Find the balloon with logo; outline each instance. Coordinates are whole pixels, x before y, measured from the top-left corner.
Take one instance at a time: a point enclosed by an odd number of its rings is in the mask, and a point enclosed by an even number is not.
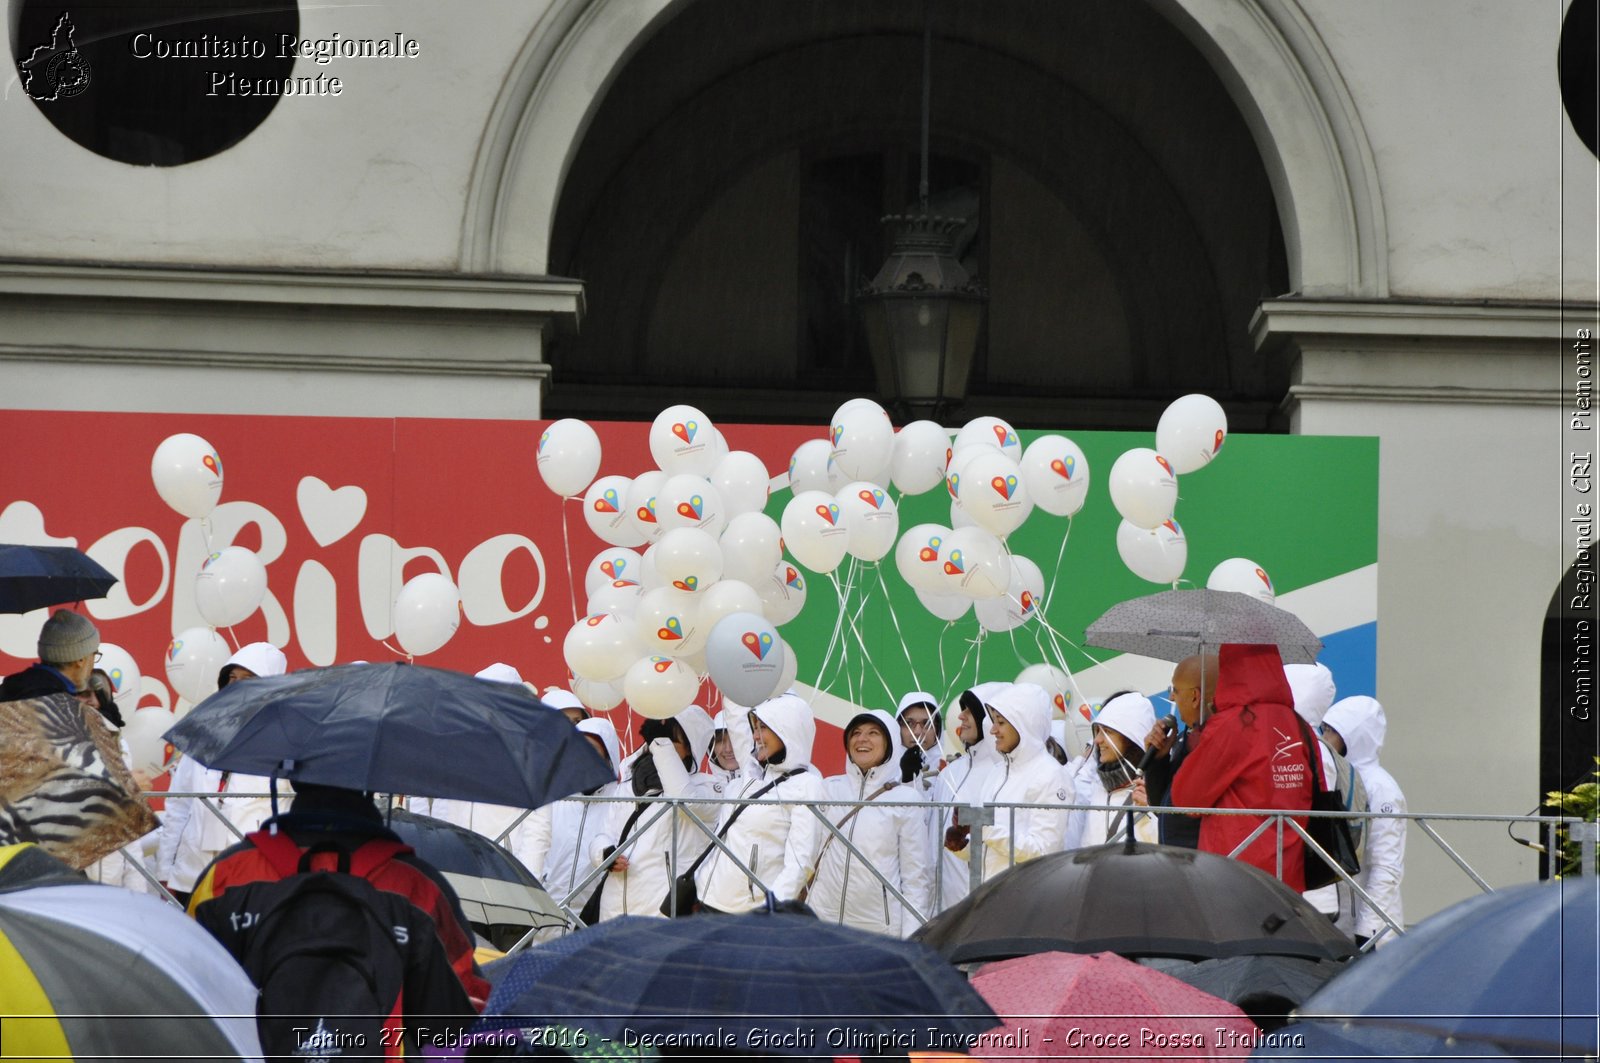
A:
[[[593,481],[585,495],[583,505],[584,518],[591,531],[604,542],[619,547],[635,547],[644,544],[646,538],[632,519],[627,502],[634,482],[632,478],[621,476],[606,476]]]
[[[1125,520],[1119,526],[1116,539],[1119,555],[1130,570],[1142,579],[1161,584],[1172,584],[1181,576],[1187,561],[1187,542],[1181,528],[1170,518],[1153,529],[1142,529]]]
[[[443,647],[454,635],[460,624],[461,615],[459,590],[448,577],[436,571],[419,575],[406,582],[396,599],[394,610],[395,634],[402,648],[413,656],[425,655]]]
[[[566,634],[563,645],[563,658],[570,672],[579,678],[606,683],[620,679],[631,663],[644,652],[637,636],[634,621],[606,613],[586,616],[574,624]]]
[[[667,586],[689,593],[704,591],[723,577],[722,551],[716,539],[705,531],[691,527],[677,527],[666,532],[654,548],[655,569]]]
[[[641,598],[635,613],[635,630],[646,654],[685,656],[698,652],[705,642],[706,633],[698,629],[699,605],[696,595],[670,586],[665,586],[648,592]]]
[[[1056,433],[1037,438],[1026,448],[1020,466],[1022,479],[1030,497],[1038,507],[1055,516],[1073,516],[1082,508],[1086,499],[1090,478],[1089,464],[1081,449],[1069,439]]]
[[[709,633],[723,617],[736,613],[749,613],[764,614],[763,602],[753,587],[743,581],[724,578],[700,593],[700,623]]]
[[[254,552],[243,547],[231,546],[210,555],[195,577],[194,592],[196,605],[202,617],[213,627],[227,627],[242,622],[259,608],[267,590],[267,575],[265,567]]]
[[[601,460],[601,443],[593,428],[585,421],[569,418],[555,421],[542,432],[538,443],[536,463],[538,471],[548,488],[561,497],[570,498],[583,494],[598,471]]]
[[[568,689],[588,708],[593,711],[604,712],[613,709],[623,701],[623,693],[620,682],[599,682],[574,676],[569,672]]]
[[[190,433],[179,433],[166,438],[157,447],[152,457],[151,470],[152,481],[159,495],[168,506],[184,517],[203,520],[215,508],[223,489],[223,471],[220,455],[205,439]]]
[[[913,589],[932,594],[950,594],[945,585],[941,551],[953,532],[951,528],[929,523],[914,526],[901,535],[895,551],[896,566],[902,577]]]
[[[150,776],[159,775],[166,771],[174,754],[173,748],[165,739],[165,733],[178,721],[173,713],[160,706],[149,706],[129,711],[125,723],[118,736],[126,743],[134,771]]]
[[[656,512],[657,520],[664,533],[677,528],[694,528],[702,530],[715,537],[726,527],[727,519],[721,494],[706,478],[690,475],[670,476],[659,488],[656,500]]]
[[[700,676],[683,661],[669,656],[649,655],[640,658],[629,667],[622,681],[623,694],[633,711],[648,719],[667,719],[682,711],[692,703],[700,688]]]
[[[846,482],[842,474],[833,463],[831,443],[827,439],[806,441],[796,449],[789,462],[789,486],[795,494],[811,491],[837,492]]]
[[[1147,448],[1132,448],[1118,457],[1109,474],[1109,488],[1113,504],[1123,519],[1137,528],[1153,529],[1171,517],[1178,497],[1178,482],[1172,466],[1163,455]]]
[[[165,669],[168,682],[179,695],[191,702],[197,703],[217,691],[217,680],[221,669],[233,652],[228,643],[215,631],[205,627],[193,627],[180,632],[169,644],[165,659]]]
[[[918,495],[933,489],[943,480],[950,449],[950,437],[940,425],[930,420],[917,420],[906,425],[895,434],[891,460],[891,474],[894,485],[906,495]]]
[[[953,622],[962,618],[973,606],[973,599],[965,595],[930,593],[917,588],[913,588],[919,603],[938,619],[948,622]]]
[[[710,419],[701,411],[689,405],[673,405],[662,411],[654,420],[648,438],[650,451],[659,469],[669,475],[689,474],[704,477],[710,474],[720,457],[715,441],[716,431]]]
[[[122,710],[130,711],[136,708],[141,695],[142,677],[138,667],[130,653],[119,645],[103,641],[100,645],[101,658],[96,667],[106,672],[111,684],[114,699]]]
[[[770,576],[773,569],[782,559],[781,532],[777,523],[763,513],[745,513],[733,518],[718,539],[722,550],[724,579],[738,579],[753,587]]]
[[[1180,475],[1195,471],[1207,465],[1220,451],[1227,435],[1227,418],[1224,410],[1215,400],[1203,394],[1188,394],[1172,402],[1161,415],[1156,430],[1157,449],[1170,460],[1175,472]]]
[[[895,431],[889,416],[879,404],[867,398],[856,398],[844,403],[833,415],[830,428],[831,456],[841,474],[851,480],[885,483],[889,478],[893,452]]]
[[[988,632],[1000,632],[1012,630],[1037,617],[1042,606],[1044,580],[1041,570],[1031,559],[1013,553],[1009,559],[1011,575],[1007,590],[1003,596],[976,602],[975,611],[981,627]]]
[[[981,443],[998,447],[1004,455],[1014,461],[1019,461],[1023,453],[1020,440],[1014,428],[1007,422],[999,418],[984,416],[969,421],[958,433],[953,444],[953,449],[958,452],[968,446]]]
[[[963,464],[959,477],[959,488],[956,493],[962,507],[974,523],[1002,539],[1018,528],[1028,514],[1027,492],[1017,463],[1000,451],[988,450],[973,455]]]
[[[585,594],[592,594],[602,586],[621,580],[640,582],[642,556],[638,551],[619,547],[609,547],[597,553],[586,568],[584,578]]]
[[[727,697],[740,704],[756,704],[778,693],[778,683],[782,675],[786,650],[774,626],[760,613],[735,613],[722,618],[711,630],[706,646],[706,660],[710,678]]]
[[[1270,605],[1275,605],[1275,589],[1267,572],[1254,561],[1244,558],[1232,558],[1222,562],[1214,568],[1207,580],[1206,587],[1213,590],[1232,591],[1248,594]]]
[[[803,491],[790,500],[784,510],[780,524],[784,542],[791,555],[803,566],[815,572],[824,573],[832,572],[844,558],[849,545],[849,526],[833,494],[821,491]]]
[[[806,603],[807,589],[804,576],[795,565],[785,560],[780,560],[768,578],[755,584],[754,588],[761,601],[763,614],[776,626],[782,626],[797,617]]]
[[[650,470],[634,478],[628,490],[625,505],[636,534],[640,536],[643,543],[653,543],[659,539],[664,529],[658,518],[658,494],[668,478],[665,472]]]
[[[884,489],[871,482],[859,481],[847,485],[836,495],[836,501],[844,517],[848,532],[847,550],[853,556],[864,561],[873,562],[883,559],[894,547],[898,537],[899,525],[897,505]]]
[[[944,583],[939,593],[962,594],[974,599],[996,598],[1004,594],[1010,584],[1011,574],[1004,547],[998,538],[985,529],[973,527],[953,530],[940,550]]]
[[[644,592],[642,586],[634,581],[618,580],[601,586],[588,596],[585,615],[608,613],[624,618],[633,618]]]
[[[723,512],[729,520],[742,514],[762,512],[768,500],[770,479],[766,468],[759,458],[747,451],[732,451],[720,459],[708,479],[721,496]]]

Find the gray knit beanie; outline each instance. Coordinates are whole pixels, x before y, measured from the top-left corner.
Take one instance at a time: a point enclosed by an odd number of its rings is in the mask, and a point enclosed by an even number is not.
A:
[[[91,655],[97,651],[101,643],[99,631],[87,617],[66,609],[58,609],[50,616],[41,629],[38,642],[38,655],[41,662],[48,664],[67,664]]]

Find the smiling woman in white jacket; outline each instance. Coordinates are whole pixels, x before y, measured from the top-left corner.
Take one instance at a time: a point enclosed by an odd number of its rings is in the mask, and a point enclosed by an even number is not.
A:
[[[832,806],[828,815],[861,857],[823,827],[816,873],[807,900],[820,919],[899,937],[922,925],[865,864],[869,862],[924,918],[930,916],[931,858],[921,788],[916,781],[902,785],[900,730],[888,713],[877,710],[856,715],[845,727],[844,742],[847,760],[845,773],[824,779],[824,789],[830,799],[874,802],[863,806]]]
[[[817,854],[821,834],[826,833],[814,812],[806,806],[776,802],[808,802],[820,805],[824,796],[821,778],[810,763],[816,727],[809,705],[795,693],[784,693],[759,704],[747,713],[729,704],[722,715],[742,761],[741,775],[724,789],[724,797],[749,798],[776,782],[728,828],[722,840],[779,900],[795,899]],[[695,875],[701,904],[720,912],[748,912],[765,904],[765,894],[722,850],[714,847]],[[717,828],[726,827],[739,805],[724,805]]]
[[[1127,692],[1113,698],[1102,707],[1093,724],[1096,769],[1090,775],[1090,788],[1085,803],[1095,805],[1128,805],[1140,775],[1135,765],[1142,756],[1142,742],[1155,725],[1155,712],[1151,700],[1136,692]],[[1087,810],[1082,813],[1083,827],[1076,841],[1079,846],[1087,847],[1125,839],[1127,827],[1126,813],[1101,810]],[[1152,844],[1158,842],[1158,822],[1152,814],[1138,812],[1135,827],[1135,840]]]
[[[1065,769],[1046,751],[1045,742],[1049,736],[1052,705],[1049,694],[1035,684],[1014,683],[988,700],[992,737],[1000,762],[988,772],[983,784],[984,804],[1015,803],[1064,805],[1069,801],[1071,784]],[[987,881],[1009,868],[1013,861],[1019,863],[1061,850],[1064,841],[1066,814],[1054,808],[1022,809],[995,808],[993,825],[982,829],[986,848],[983,880]]]

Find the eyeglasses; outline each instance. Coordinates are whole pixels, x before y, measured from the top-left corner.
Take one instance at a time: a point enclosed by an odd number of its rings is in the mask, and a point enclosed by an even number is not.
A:
[[[97,650],[93,656],[93,662],[96,664],[100,663],[103,657],[103,652]]]

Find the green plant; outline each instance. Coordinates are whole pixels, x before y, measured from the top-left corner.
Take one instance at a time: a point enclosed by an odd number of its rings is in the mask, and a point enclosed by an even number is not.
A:
[[[1544,806],[1555,808],[1563,815],[1575,817],[1588,822],[1597,822],[1597,812],[1600,808],[1600,781],[1590,781],[1579,784],[1569,791],[1549,791]],[[1564,824],[1557,827],[1557,836],[1562,856],[1562,865],[1558,874],[1571,874],[1578,871],[1580,860],[1579,843],[1571,838],[1568,826]],[[1596,780],[1600,780],[1600,756],[1596,756],[1597,769],[1594,773]]]

